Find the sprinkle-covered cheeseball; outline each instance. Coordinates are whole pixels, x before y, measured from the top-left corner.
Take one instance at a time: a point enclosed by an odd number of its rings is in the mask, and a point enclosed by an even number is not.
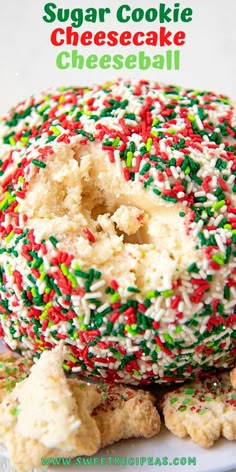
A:
[[[68,353],[64,368],[95,379],[136,384],[174,382],[196,377],[216,368],[228,367],[236,363],[236,113],[227,97],[206,91],[193,90],[146,81],[120,80],[99,86],[60,88],[34,96],[16,106],[0,121],[0,302],[1,336],[12,349],[27,355],[37,355],[64,340]]]

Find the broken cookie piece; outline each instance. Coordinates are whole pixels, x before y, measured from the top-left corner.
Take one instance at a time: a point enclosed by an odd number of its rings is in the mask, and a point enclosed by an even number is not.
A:
[[[101,445],[100,434],[95,421],[89,413],[99,401],[99,393],[93,392],[91,406],[89,402],[90,396],[82,388],[76,401],[70,389],[62,368],[63,357],[61,348],[56,348],[52,351],[42,354],[40,359],[32,368],[28,378],[17,384],[13,392],[6,396],[0,406],[0,439],[7,447],[11,462],[19,472],[27,472],[36,467],[40,467],[42,457],[74,457],[82,454],[86,455],[95,454]],[[95,403],[95,394],[98,398]]]
[[[19,357],[15,357],[9,352],[5,352],[0,354],[0,403],[7,394],[13,390],[17,382],[25,379],[29,373],[31,367],[33,363],[30,359]]]
[[[21,359],[12,359],[12,370],[16,364],[25,366],[24,376],[30,375],[25,379],[19,378],[19,381],[10,393],[4,393],[4,398],[0,406],[0,441],[7,447],[11,462],[18,472],[29,472],[32,468],[41,466],[41,459],[48,457],[75,457],[81,455],[91,455],[95,453],[102,447],[124,438],[137,437],[150,437],[158,433],[160,429],[160,417],[154,405],[155,399],[150,393],[121,385],[89,384],[74,378],[67,379],[62,367],[64,357],[62,344],[51,351],[45,351],[29,373],[29,365]]]
[[[121,439],[136,437],[141,437],[149,438],[159,433],[161,424],[159,414],[154,405],[155,399],[150,393],[125,386],[119,385],[104,385],[99,387],[104,401],[93,411],[93,415],[101,434],[102,447],[113,443]]]
[[[229,440],[236,440],[236,389],[234,390],[230,382],[230,377],[229,373],[224,373],[219,376],[185,385],[165,395],[161,401],[160,404],[164,416],[165,424],[171,432],[180,438],[186,438],[189,436],[196,443],[204,447],[211,447],[217,439],[221,436]]]

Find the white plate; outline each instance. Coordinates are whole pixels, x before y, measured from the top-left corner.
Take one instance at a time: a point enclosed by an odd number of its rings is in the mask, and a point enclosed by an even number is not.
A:
[[[76,460],[71,460],[71,465],[58,466],[53,467],[49,466],[45,470],[53,470],[56,472],[118,472],[156,472],[158,471],[173,472],[236,472],[236,442],[227,441],[221,438],[211,449],[204,449],[194,443],[190,440],[181,440],[174,436],[163,426],[160,434],[150,439],[132,439],[119,442],[109,447],[105,448],[91,458],[81,457],[80,464]],[[0,472],[14,472],[10,466],[3,449],[0,448]],[[5,350],[0,341],[0,353]],[[141,466],[141,458],[146,458],[146,459]],[[128,464],[130,459],[133,464]],[[168,458],[168,462],[166,464],[166,458]],[[82,461],[86,461],[84,466]],[[178,463],[175,465],[176,459]]]
[[[213,448],[206,450],[194,444],[189,440],[180,440],[171,434],[163,427],[161,433],[153,438],[145,440],[141,439],[122,441],[104,449],[91,458],[81,457],[81,465],[76,464],[74,459],[74,465],[47,467],[46,470],[57,472],[134,472],[155,472],[159,471],[172,472],[236,472],[236,444],[225,440],[219,440]],[[7,461],[3,455],[0,464],[0,468],[1,472],[14,472],[7,464]],[[162,460],[167,457],[169,465],[152,465],[147,463],[153,458],[153,464],[158,457],[161,464]],[[134,465],[121,465],[122,458],[129,459],[134,458]],[[147,459],[141,467],[140,462],[141,457]],[[176,458],[180,459],[178,465],[173,465]],[[184,464],[187,458],[191,458],[192,462]],[[102,460],[107,463],[104,465],[99,464]],[[115,459],[117,463],[120,458],[120,464],[115,465]],[[84,459],[88,465],[82,465]],[[139,461],[139,465],[135,465],[136,460]],[[92,463],[95,461],[98,465]],[[192,461],[195,457],[195,462]]]
[[[98,464],[100,458],[106,458],[107,462],[111,456],[113,464],[101,465],[92,465],[92,457],[90,466],[84,466],[56,467],[54,470],[58,472],[66,472],[66,470],[76,472],[93,472],[97,471],[102,472],[118,472],[122,469],[122,472],[156,472],[160,470],[168,472],[226,472],[236,468],[236,445],[224,440],[220,440],[216,446],[209,450],[205,450],[194,444],[189,440],[180,440],[171,434],[163,427],[161,433],[152,439],[142,440],[144,439],[122,441],[103,450],[94,457],[98,458]],[[132,458],[136,459],[146,458],[146,462],[142,465],[114,465],[115,458],[123,458],[129,459]],[[152,465],[148,465],[148,458],[153,458],[153,464],[155,463],[156,458],[160,458],[160,462],[167,457],[169,465]],[[182,462],[181,459],[194,458],[196,458],[195,465]],[[172,465],[177,457],[180,463],[177,465]]]

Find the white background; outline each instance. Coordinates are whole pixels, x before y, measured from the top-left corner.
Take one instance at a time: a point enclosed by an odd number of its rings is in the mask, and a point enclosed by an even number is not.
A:
[[[97,31],[102,29],[109,30],[113,29],[121,31],[128,30],[159,30],[159,22],[153,23],[144,22],[140,23],[130,22],[123,25],[116,20],[116,11],[119,5],[128,4],[134,8],[138,7],[147,8],[154,7],[158,8],[159,2],[152,0],[105,0],[101,1],[91,0],[0,0],[0,114],[5,112],[18,101],[33,93],[55,85],[84,85],[112,79],[118,76],[132,76],[146,78],[153,78],[158,81],[163,81],[200,89],[212,90],[227,94],[236,100],[236,30],[235,26],[236,10],[236,0],[178,0],[182,8],[190,6],[193,10],[193,20],[189,23],[166,23],[162,25],[173,31],[183,29],[187,35],[186,45],[181,48],[181,71],[159,71],[151,69],[144,72],[139,70],[129,71],[125,69],[118,71],[97,69],[92,71],[71,69],[63,71],[58,69],[55,64],[55,59],[60,50],[67,49],[54,47],[50,43],[50,35],[57,23],[48,24],[42,20],[44,6],[48,1],[52,1],[59,7],[75,8],[102,7],[109,7],[113,14],[109,15],[105,24],[98,24],[86,23],[77,31],[92,30]],[[111,54],[120,53],[124,54],[137,53],[145,48],[119,47],[80,47],[80,53],[86,55],[94,53],[101,55],[107,53]],[[151,55],[162,53],[164,48],[146,47],[147,52]],[[171,7],[176,2],[168,0],[162,2]],[[65,27],[66,23],[60,23],[60,27]]]

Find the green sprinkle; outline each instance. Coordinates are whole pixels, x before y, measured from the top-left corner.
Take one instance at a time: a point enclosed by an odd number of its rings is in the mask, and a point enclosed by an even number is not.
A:
[[[74,363],[77,363],[77,359],[72,355],[71,354],[68,356],[70,360]]]
[[[137,376],[141,375],[141,372],[139,370],[135,370],[134,369],[133,374]]]
[[[36,159],[33,159],[32,162],[35,166],[42,168],[45,168],[46,166],[47,165],[43,162]]]
[[[63,275],[68,276],[69,272],[69,270],[67,266],[66,266],[63,262],[60,267],[61,267],[61,272],[62,270]]]
[[[212,208],[213,210],[217,210],[221,208],[225,205],[225,200],[221,200],[219,201],[214,204],[213,204]]]
[[[43,311],[39,318],[40,320],[44,320],[46,317],[47,319],[48,313],[47,311]]]
[[[174,197],[172,197],[168,195],[163,195],[160,197],[164,200],[175,203],[179,200],[178,199]]]
[[[175,328],[175,332],[178,333],[182,332],[183,328],[182,329],[181,325],[177,325]]]
[[[89,274],[80,270],[75,270],[74,272],[76,276],[87,279],[88,277],[89,279]]]
[[[187,407],[183,405],[183,407],[182,405],[179,409],[179,411],[183,412],[186,411]]]
[[[195,389],[191,388],[187,388],[184,393],[187,395],[193,395],[195,393]]]
[[[148,152],[151,150],[152,142],[152,138],[148,138],[146,144],[146,148]]]
[[[185,212],[181,211],[180,213],[179,211],[179,216],[182,217],[186,216],[185,215]]]
[[[127,291],[135,293],[140,293],[140,290],[134,287],[130,286],[127,288]]]
[[[188,115],[188,119],[191,121],[195,121],[195,115],[189,114]]]
[[[115,292],[111,297],[111,303],[115,303],[116,302],[120,299],[120,296],[118,292]]]
[[[11,240],[14,236],[15,233],[13,232],[15,231],[11,231],[7,236],[5,239],[5,240],[7,243],[11,241]]]
[[[53,246],[57,247],[56,246],[58,243],[57,237],[56,239],[54,236],[50,236],[49,238],[50,242],[54,245]]]
[[[152,298],[160,295],[160,292],[156,290],[154,291],[149,291],[146,293],[146,297],[148,300]]]
[[[187,271],[188,273],[193,272],[197,273],[198,271],[199,273],[199,269],[197,267],[195,262],[191,264],[190,265],[187,269]]]
[[[146,171],[147,173],[150,168],[151,168],[151,164],[150,163],[146,163],[142,168],[140,171],[140,175],[145,175]]]
[[[19,406],[18,405],[15,407],[10,411],[11,415],[16,416],[18,415],[20,410],[19,411]]]
[[[216,254],[212,256],[212,260],[215,262],[219,265],[223,265],[225,261],[225,257],[224,254],[222,254],[216,255]]]
[[[132,163],[133,153],[131,151],[128,151],[127,156],[126,163],[126,165],[129,169],[132,165]]]
[[[144,187],[147,188],[154,180],[153,176],[150,176],[144,183]]]
[[[29,140],[27,136],[22,136],[20,139],[20,141],[24,144],[28,143]]]
[[[191,400],[192,399],[189,398],[185,399],[182,403],[183,405],[187,405],[191,403]]]
[[[165,334],[164,332],[163,337],[167,343],[168,343],[172,345],[174,345],[174,341],[170,334],[166,333]]]
[[[230,300],[230,288],[227,284],[224,288],[224,297],[226,300]]]
[[[29,274],[27,277],[31,282],[33,285],[36,283],[36,279],[31,275],[33,274]]]
[[[50,105],[49,104],[45,104],[41,107],[37,109],[39,110],[37,110],[40,115],[44,113],[46,110],[50,108]]]
[[[111,313],[113,311],[112,307],[109,307],[107,308],[98,314],[101,316],[101,318],[107,314]]]
[[[220,158],[218,158],[216,162],[216,163],[215,167],[220,170],[225,169],[227,167],[227,163],[225,162]]]
[[[174,397],[170,399],[170,403],[172,404],[177,402],[178,401],[178,397]]]
[[[12,147],[13,146],[16,144],[16,141],[14,137],[10,137],[9,139],[9,143]]]
[[[136,117],[134,113],[126,113],[124,116],[124,118],[132,120],[136,120]]]
[[[161,195],[161,193],[158,189],[154,188],[153,187],[153,191],[156,195],[160,196],[158,195]]]
[[[95,270],[94,273],[94,279],[98,280],[101,276],[101,272],[97,270]]]
[[[206,396],[205,394],[204,398],[204,402],[205,401],[209,402],[213,400],[212,397]]]
[[[72,285],[72,288],[76,288],[78,285],[76,278],[76,276],[75,278],[72,274],[68,274],[67,279],[68,277],[68,281],[69,279]]]
[[[135,329],[131,326],[137,326],[135,325],[126,325],[125,328],[126,331],[132,335],[137,335],[138,333],[136,331],[136,327]]]
[[[174,290],[170,289],[171,290],[166,290],[161,293],[162,296],[164,297],[168,297],[174,294]]]
[[[10,138],[14,136],[15,134],[15,132],[13,131],[7,135],[3,137],[3,143],[5,144],[9,144],[10,142]]]
[[[50,128],[50,132],[51,130],[54,134],[54,135],[58,136],[62,133],[61,132],[59,128],[55,126],[51,126]]]

